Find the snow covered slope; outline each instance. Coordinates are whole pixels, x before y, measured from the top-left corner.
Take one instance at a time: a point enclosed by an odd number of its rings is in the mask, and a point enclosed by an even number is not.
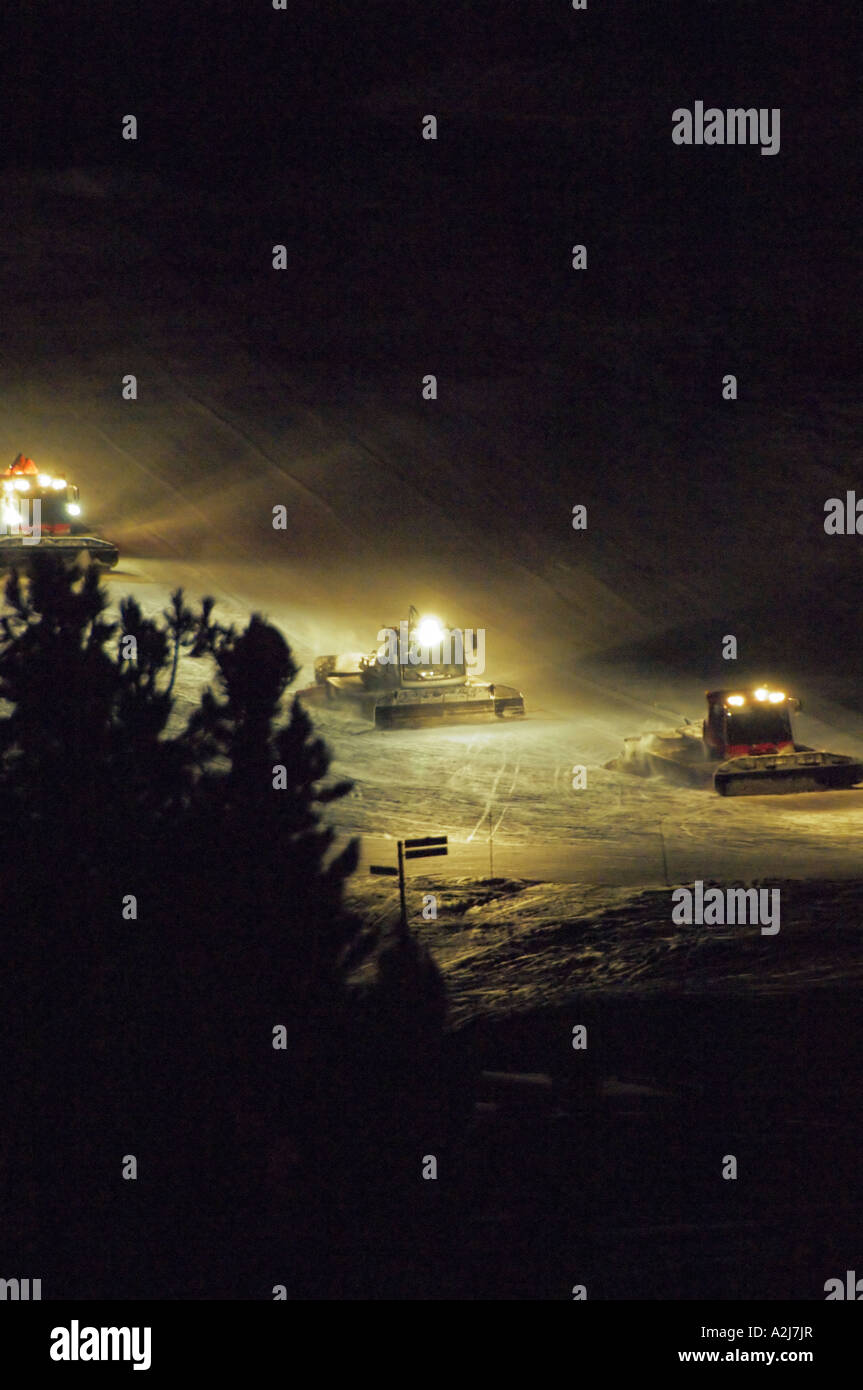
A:
[[[699,719],[704,685],[728,674],[719,652],[722,635],[737,632],[742,653],[734,671],[792,681],[819,722],[801,725],[802,738],[848,753],[863,749],[857,664],[862,645],[854,604],[856,538],[823,535],[823,501],[854,483],[861,414],[843,380],[798,401],[770,368],[733,409],[706,386],[706,351],[696,338],[669,346],[667,321],[625,323],[608,309],[558,306],[560,319],[584,316],[577,358],[563,365],[519,337],[517,288],[502,312],[481,299],[464,310],[470,342],[495,348],[487,360],[463,361],[468,345],[442,347],[438,401],[422,401],[419,377],[439,364],[421,345],[428,321],[413,321],[390,287],[362,313],[354,300],[345,305],[346,341],[339,347],[338,304],[320,262],[281,283],[268,264],[277,228],[267,227],[252,266],[247,239],[215,245],[226,224],[202,193],[98,171],[70,170],[64,175],[4,175],[4,198],[22,214],[8,229],[0,285],[7,313],[0,363],[0,448],[11,458],[19,449],[78,478],[89,514],[122,549],[110,587],[156,609],[175,585],[216,596],[226,617],[262,610],[285,631],[307,669],[317,652],[370,646],[380,625],[399,621],[411,601],[452,623],[487,628],[487,676],[523,687],[531,717],[515,728],[379,736],[336,717],[321,721],[340,772],[356,778],[355,794],[333,810],[343,830],[386,836],[444,829],[462,849],[456,869],[475,868],[492,823],[506,872],[601,882],[663,881],[661,830],[672,875],[848,872],[859,844],[863,793],[726,804],[702,794],[629,781],[601,770],[627,733],[674,722],[676,710]],[[176,225],[199,216],[200,245],[185,251]],[[120,381],[130,372],[138,379],[138,400],[123,401]],[[686,351],[703,354],[695,381],[681,367]],[[588,506],[588,530],[572,530],[572,507]],[[588,788],[572,790],[574,765],[588,766]],[[272,528],[272,508],[288,507],[288,530]],[[359,323],[367,323],[367,353],[357,355]],[[179,689],[193,690],[201,672],[190,668]],[[356,270],[360,289],[372,261]]]

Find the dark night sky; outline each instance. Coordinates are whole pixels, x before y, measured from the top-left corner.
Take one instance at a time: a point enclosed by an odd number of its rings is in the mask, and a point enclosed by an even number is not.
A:
[[[828,135],[846,129],[858,84],[854,64],[856,4],[841,0],[820,8],[795,0],[780,5],[754,0],[668,0],[652,5],[629,0],[594,0],[588,12],[574,14],[562,3],[534,5],[439,3],[410,7],[381,0],[363,8],[343,0],[290,4],[287,12],[274,12],[264,0],[204,0],[167,7],[151,3],[128,7],[113,0],[90,0],[80,8],[53,3],[4,12],[2,23],[2,108],[6,159],[26,137],[42,159],[121,157],[106,122],[133,107],[152,128],[159,158],[178,168],[196,154],[244,155],[246,162],[283,160],[302,130],[329,128],[330,139],[345,118],[362,122],[357,103],[388,86],[413,87],[419,103],[428,86],[458,76],[464,83],[503,64],[532,69],[565,64],[572,77],[572,99],[552,87],[546,94],[552,123],[564,107],[577,115],[582,80],[592,104],[639,112],[642,135],[655,127],[665,139],[668,115],[662,102],[687,95],[801,109],[806,121],[788,123],[795,149],[819,153],[821,162],[850,169],[852,152]],[[581,154],[589,161],[600,157],[593,141]]]
[[[274,613],[286,632],[335,653],[352,623],[375,632],[377,601],[447,599],[446,616],[502,634],[505,669],[488,675],[525,686],[527,704],[565,698],[571,727],[553,735],[555,770],[583,756],[576,736],[604,712],[602,691],[573,693],[582,662],[594,656],[641,672],[645,699],[714,679],[720,635],[739,631],[747,658],[807,686],[807,673],[863,720],[858,549],[823,533],[824,498],[859,483],[859,422],[850,409],[859,356],[860,0],[591,0],[585,13],[563,0],[291,0],[285,13],[263,0],[18,0],[0,10],[0,173],[21,204],[6,203],[0,245],[0,360],[6,432],[35,457],[47,448],[84,465],[92,496],[125,531],[133,574],[139,552],[174,585],[183,565],[221,563],[222,590]],[[781,152],[771,159],[754,148],[678,148],[671,140],[672,110],[695,104],[782,109]],[[437,817],[439,789],[460,781],[444,763],[405,769],[368,776],[370,817],[393,802],[415,826],[414,787]],[[540,839],[555,814],[545,750],[535,745],[544,817],[525,822]],[[599,847],[623,813],[605,804],[601,782],[591,840]],[[739,1023],[737,1007],[714,1053],[736,1096],[739,1076],[724,1052]],[[796,1127],[800,1028],[793,1016],[787,1058]],[[131,369],[141,376],[141,402],[127,409],[116,384]],[[272,530],[272,505],[286,498],[294,506],[290,536]],[[740,373],[742,398],[731,409],[719,397],[723,372]],[[419,382],[432,370],[444,385],[435,409],[420,400]],[[822,1054],[838,1091],[834,1048],[847,1046],[838,1024]],[[104,179],[54,180],[40,170],[104,170]],[[746,1067],[771,1032],[758,1011]],[[572,531],[572,503],[590,505],[590,531]],[[572,271],[570,246],[588,244],[589,273]],[[438,142],[419,138],[424,113],[439,117]],[[680,1032],[708,1052],[700,1017]],[[288,246],[289,268],[275,276],[271,247]],[[138,117],[138,140],[122,141],[123,115]],[[860,1156],[849,1136],[844,1154],[849,1173]],[[750,833],[756,857],[767,817]],[[654,688],[663,662],[675,682]]]
[[[859,257],[854,209],[858,156],[858,5],[750,0],[593,0],[584,14],[563,4],[392,3],[296,2],[281,13],[264,0],[129,6],[92,0],[82,10],[53,4],[2,15],[0,110],[5,165],[104,166],[131,176],[154,171],[168,194],[130,215],[163,259],[188,277],[190,306],[226,291],[246,306],[245,333],[295,356],[343,353],[348,362],[400,361],[407,372],[428,356],[462,374],[477,363],[525,370],[549,361],[571,372],[573,397],[587,382],[583,359],[593,322],[665,322],[660,351],[669,389],[682,401],[733,360],[763,389],[786,373],[847,378],[857,360]],[[697,101],[782,108],[782,147],[773,159],[752,148],[684,149],[671,144],[671,111]],[[657,369],[657,342],[642,350],[627,329],[610,370],[634,377]],[[285,238],[293,262],[275,295],[259,273],[264,249]],[[590,275],[574,278],[567,249],[579,239],[591,247]],[[400,323],[400,340],[369,341],[369,305],[379,320]],[[429,110],[441,123],[434,147],[419,139],[419,117]],[[136,144],[120,140],[120,121],[130,111],[140,120]]]
[[[131,166],[211,187],[223,200],[226,221],[286,202],[297,209],[296,176],[330,169],[330,226],[298,216],[310,248],[339,236],[346,260],[368,240],[360,233],[363,199],[394,196],[390,240],[405,248],[414,234],[409,195],[425,151],[415,132],[417,115],[434,110],[446,126],[433,157],[452,195],[452,239],[469,256],[471,240],[493,234],[522,277],[555,250],[578,218],[634,271],[669,243],[683,252],[675,273],[731,282],[739,262],[794,263],[808,281],[849,241],[856,147],[855,5],[662,0],[661,5],[595,0],[586,14],[563,5],[398,4],[292,3],[287,14],[239,0],[172,6],[128,6],[94,0],[80,12],[68,6],[29,7],[3,17],[1,108],[4,162]],[[773,160],[737,150],[681,151],[670,142],[670,110],[699,98],[725,105],[781,106],[782,154]],[[120,116],[135,112],[141,132],[134,154],[119,138]],[[628,293],[617,273],[614,288],[591,277],[599,295]],[[521,119],[527,85],[531,119]],[[838,274],[832,267],[825,281],[834,290]],[[635,273],[634,296],[644,293]]]

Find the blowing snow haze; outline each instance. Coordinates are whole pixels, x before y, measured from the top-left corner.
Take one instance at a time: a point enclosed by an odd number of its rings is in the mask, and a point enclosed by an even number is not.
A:
[[[801,652],[823,654],[822,600],[835,599],[843,649],[859,640],[849,591],[854,548],[823,536],[823,504],[853,484],[854,230],[845,193],[852,161],[852,61],[847,44],[812,46],[808,8],[788,5],[765,50],[746,29],[747,6],[596,7],[588,24],[504,7],[427,6],[411,17],[400,6],[292,5],[290,15],[224,4],[184,7],[163,22],[150,7],[90,6],[85,17],[8,16],[3,109],[8,251],[3,272],[6,440],[79,458],[100,513],[134,543],[153,545],[155,531],[181,553],[281,565],[334,623],[355,614],[359,644],[399,593],[451,599],[450,617],[488,627],[519,646],[525,671],[548,659],[557,672],[585,654],[692,624],[746,617],[768,641],[791,619]],[[741,147],[678,148],[672,141],[672,111],[704,97],[722,107],[782,108],[782,154],[755,164]],[[140,403],[129,411],[109,383],[108,369],[141,378]],[[273,537],[266,517],[275,501],[288,502],[294,523],[289,546]],[[433,371],[441,384],[434,407],[419,399],[419,381]],[[589,528],[576,537],[567,521],[577,503],[589,507]],[[442,124],[436,143],[417,135],[427,110]],[[573,272],[571,246],[587,246],[588,272]],[[737,404],[721,399],[725,373],[737,375]],[[273,272],[271,247],[286,244],[287,269]],[[127,112],[139,122],[135,142],[120,135]],[[360,574],[366,602],[347,601]]]
[[[608,768],[629,736],[703,718],[704,690],[748,690],[763,681],[804,696],[798,736],[810,747],[863,755],[857,496],[862,498],[859,315],[857,4],[776,3],[763,30],[748,0],[589,0],[589,5],[446,3],[208,0],[171,7],[92,0],[85,7],[24,6],[0,15],[0,304],[0,472],[20,453],[79,486],[86,524],[119,546],[119,565],[106,581],[113,611],[127,593],[152,617],[175,588],[216,597],[220,621],[242,624],[261,612],[286,636],[306,686],[323,654],[370,653],[382,627],[398,631],[410,608],[482,635],[484,680],[523,693],[526,718],[496,728],[380,732],[320,700],[313,720],[333,753],[332,775],[355,784],[326,814],[341,838],[363,834],[362,863],[393,864],[397,838],[449,835],[449,855],[428,862],[464,882],[423,937],[453,989],[452,1017],[472,1022],[511,1003],[508,951],[525,948],[519,1011],[561,1007],[575,988],[628,986],[640,998],[697,979],[741,997],[794,982],[847,985],[852,946],[824,964],[822,931],[795,938],[794,902],[785,896],[776,940],[662,938],[666,899],[651,898],[649,931],[626,894],[696,883],[857,877],[863,791],[725,799]],[[542,1031],[528,1046],[483,1034],[484,1064],[534,1074],[551,1068]],[[390,921],[392,881],[354,877],[355,906],[377,924]],[[182,656],[174,691],[180,716],[197,700],[201,674]],[[655,1081],[675,1048],[656,1042]],[[634,1297],[652,1285],[645,1260]],[[860,1257],[849,1249],[823,1277]]]

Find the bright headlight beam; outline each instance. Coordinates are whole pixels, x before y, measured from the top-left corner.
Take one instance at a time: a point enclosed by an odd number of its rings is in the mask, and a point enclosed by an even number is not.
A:
[[[754,695],[757,700],[762,701],[767,700],[769,696],[767,689],[763,687],[760,687],[754,691]]]
[[[444,629],[437,619],[430,617],[422,618],[416,630],[415,637],[421,647],[435,646],[442,642],[444,637]]]

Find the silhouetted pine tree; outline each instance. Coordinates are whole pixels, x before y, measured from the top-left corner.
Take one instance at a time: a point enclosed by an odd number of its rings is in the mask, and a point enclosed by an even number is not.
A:
[[[329,756],[299,704],[281,705],[297,669],[283,636],[256,615],[241,634],[214,621],[212,599],[193,613],[178,590],[161,618],[146,618],[131,598],[120,606],[120,623],[106,620],[106,598],[92,570],[81,577],[40,556],[28,583],[10,577],[0,631],[0,822],[5,965],[0,981],[3,1045],[0,1201],[21,1248],[21,1268],[54,1266],[82,1292],[110,1293],[130,1278],[127,1245],[149,1252],[149,1293],[188,1290],[206,1297],[213,1273],[181,1252],[232,1210],[244,1215],[265,1203],[274,1144],[289,1137],[297,1156],[294,1220],[313,1191],[321,1214],[349,1176],[361,1189],[374,1173],[413,1171],[443,1026],[444,1002],[438,972],[411,941],[389,949],[379,989],[358,998],[349,986],[349,970],[377,947],[375,937],[343,908],[343,882],[356,866],[357,844],[333,854],[333,831],[320,825],[319,808],[348,791],[348,782],[326,787]],[[212,660],[217,677],[180,729],[170,727],[178,662],[183,653]],[[141,1165],[137,1184],[120,1181],[121,1156],[134,1153]],[[273,1048],[274,1028],[286,1029],[286,1048]],[[131,894],[138,916],[122,915]]]

